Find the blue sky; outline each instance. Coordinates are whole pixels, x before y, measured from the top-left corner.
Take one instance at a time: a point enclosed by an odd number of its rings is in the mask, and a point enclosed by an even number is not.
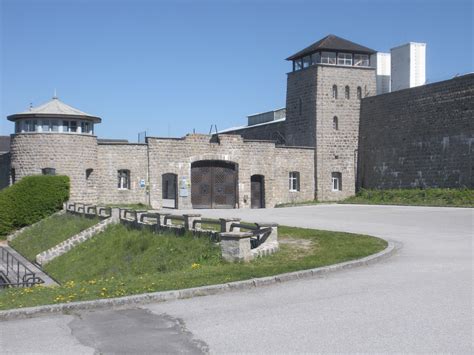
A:
[[[49,100],[56,88],[60,99],[74,107],[103,118],[103,123],[95,128],[100,137],[136,139],[138,132],[146,130],[150,136],[182,136],[192,131],[208,133],[211,125],[216,124],[219,129],[246,124],[246,115],[285,106],[286,74],[291,68],[285,58],[330,33],[335,34],[379,51],[389,51],[391,47],[411,41],[427,43],[427,80],[433,82],[448,79],[456,74],[473,71],[473,8],[471,0],[421,1],[343,1],[148,1],[74,0],[52,1],[1,0],[1,102],[0,134],[10,134],[14,129],[5,116],[27,109],[30,102],[35,106]]]

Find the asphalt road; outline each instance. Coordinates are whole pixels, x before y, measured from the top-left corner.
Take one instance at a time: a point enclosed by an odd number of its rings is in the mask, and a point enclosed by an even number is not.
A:
[[[402,247],[394,256],[378,264],[330,274],[325,277],[300,280],[249,290],[148,305],[135,309],[82,312],[77,314],[48,316],[0,323],[0,349],[2,353],[21,353],[30,352],[71,354],[76,353],[221,353],[249,352],[262,353],[339,352],[349,353],[360,352],[473,353],[473,209],[379,206],[319,205],[315,206],[282,209],[201,211],[203,215],[211,217],[237,216],[247,221],[272,222],[288,225],[362,233],[383,237],[400,243]]]

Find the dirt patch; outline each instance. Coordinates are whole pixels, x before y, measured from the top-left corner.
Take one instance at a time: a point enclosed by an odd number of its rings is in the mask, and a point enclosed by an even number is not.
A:
[[[287,246],[292,255],[291,259],[297,259],[306,256],[315,252],[319,249],[318,243],[311,240],[305,239],[300,239],[289,237],[279,238],[279,242],[283,247]]]

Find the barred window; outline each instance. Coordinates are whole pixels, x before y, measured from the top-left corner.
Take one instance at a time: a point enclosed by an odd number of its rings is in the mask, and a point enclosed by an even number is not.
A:
[[[350,99],[350,90],[349,86],[346,86],[345,89],[345,99]]]
[[[337,85],[333,85],[332,91],[332,95],[333,99],[337,99],[338,98],[338,94]]]
[[[121,169],[123,170],[118,170],[118,189],[130,189],[130,171],[125,169]]]
[[[335,116],[333,118],[333,128],[334,130],[338,130],[338,118],[339,117]]]
[[[42,170],[42,174],[45,175],[56,175],[56,171],[55,168],[43,168]]]
[[[359,101],[362,97],[362,90],[360,86],[358,87],[357,88],[357,99],[359,99]]]

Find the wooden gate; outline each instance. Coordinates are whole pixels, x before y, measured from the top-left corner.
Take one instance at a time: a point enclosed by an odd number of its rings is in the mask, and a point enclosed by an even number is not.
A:
[[[264,176],[260,175],[252,175],[251,178],[251,208],[264,208]]]
[[[191,201],[194,208],[235,208],[237,197],[237,172],[236,165],[232,163],[221,161],[199,161],[191,164]]]

